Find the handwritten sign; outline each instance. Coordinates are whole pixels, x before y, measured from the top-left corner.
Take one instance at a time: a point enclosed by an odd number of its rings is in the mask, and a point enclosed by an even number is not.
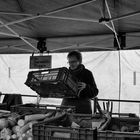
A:
[[[52,56],[48,55],[49,56],[30,56],[30,69],[40,69],[47,68],[51,68],[52,64]]]

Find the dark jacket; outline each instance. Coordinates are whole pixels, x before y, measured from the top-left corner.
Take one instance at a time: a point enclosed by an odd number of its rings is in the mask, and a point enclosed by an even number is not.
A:
[[[86,88],[82,91],[81,92],[79,98],[75,98],[63,99],[62,104],[62,105],[69,106],[75,106],[76,108],[76,113],[91,114],[92,112],[91,103],[90,99],[95,97],[96,95],[97,97],[98,91],[98,90],[93,76],[91,71],[90,71],[83,66],[85,65],[81,65],[75,70],[70,70],[73,75],[81,82],[87,83],[86,84]]]

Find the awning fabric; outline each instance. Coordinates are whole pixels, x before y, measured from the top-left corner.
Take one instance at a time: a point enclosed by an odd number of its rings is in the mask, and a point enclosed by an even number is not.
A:
[[[140,0],[75,0],[12,0],[1,0],[0,3],[0,54],[23,53],[27,53],[36,52],[37,41],[41,38],[45,38],[47,50],[51,52],[64,52],[69,51],[73,49],[78,49],[82,51],[108,51],[122,49],[124,50],[129,49],[139,49],[140,47],[140,7]],[[114,37],[117,42],[117,47],[115,47],[114,42]]]

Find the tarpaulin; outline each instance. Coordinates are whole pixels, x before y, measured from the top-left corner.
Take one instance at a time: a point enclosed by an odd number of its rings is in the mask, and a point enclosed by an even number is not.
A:
[[[91,52],[83,53],[83,64],[90,70],[91,70],[94,76],[99,92],[98,98],[107,99],[121,99],[136,100],[140,100],[139,92],[140,90],[140,68],[139,64],[140,58],[140,52],[135,50],[135,51],[130,50],[132,51],[121,51],[120,55],[121,63],[121,67],[120,65],[121,70],[119,70],[119,56],[118,51],[93,52]],[[31,56],[27,54],[21,55],[1,55],[0,58],[0,67],[1,65],[0,73],[1,77],[0,78],[0,91],[4,93],[14,93],[26,95],[35,95],[37,94],[24,84],[26,80],[28,72],[30,71],[29,66],[29,56]],[[52,54],[52,66],[53,68],[58,67],[68,67],[67,58],[67,53],[61,53],[59,54],[55,53],[57,54]],[[134,112],[138,113],[139,111],[139,104],[134,103],[121,103],[121,112],[125,112],[130,113]],[[42,102],[47,103],[60,104],[62,100],[56,99],[42,99]],[[36,98],[25,97],[23,101],[26,102],[36,102]],[[114,111],[118,113],[118,103],[114,103]],[[120,76],[121,73],[121,78]]]
[[[140,49],[140,39],[139,41],[140,33],[140,0],[75,0],[35,0],[31,1],[27,0],[1,0],[0,3],[0,53],[8,53],[29,53],[37,51],[37,43],[40,38],[42,38],[46,40],[47,51],[54,52],[66,52],[72,49],[78,49],[82,51],[108,51],[120,49],[122,50],[131,49]],[[119,45],[114,44],[115,40],[119,41]]]

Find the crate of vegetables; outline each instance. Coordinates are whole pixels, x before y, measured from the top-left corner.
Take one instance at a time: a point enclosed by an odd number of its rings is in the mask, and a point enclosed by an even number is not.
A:
[[[88,127],[82,124],[80,124],[80,125],[76,123],[76,119],[78,119],[83,120],[84,118],[88,119],[91,118],[91,115],[80,115],[80,116],[73,114],[69,114],[65,112],[58,112],[53,116],[50,117],[52,118],[47,118],[43,121],[35,124],[33,126],[33,139],[36,140],[72,140],[97,140],[97,129],[95,128]]]
[[[55,115],[56,116],[50,116],[52,117],[48,119],[48,118],[43,121],[33,125],[33,139],[36,140],[40,139],[41,140],[96,140],[97,138],[97,128],[98,130],[106,123],[107,119],[100,115],[82,114],[78,114],[70,113],[72,114],[60,112]]]
[[[83,129],[77,128],[77,129],[62,127],[58,127],[46,125],[41,125],[39,126],[35,125],[33,131],[33,139],[36,140],[97,140],[97,130],[95,129]]]
[[[33,90],[37,92],[41,97],[48,97],[61,98],[65,98],[63,97],[69,98],[76,97],[78,92],[77,82],[78,82],[76,78],[72,75],[68,69],[64,67],[60,68],[50,69],[46,70],[32,71],[28,73],[28,76],[26,81],[25,84]]]
[[[39,113],[37,112],[33,114],[32,112],[25,112],[20,114],[16,112],[5,112],[1,113],[0,120],[0,139],[7,140],[11,139],[16,140],[48,140],[46,139],[53,140],[89,140],[93,139],[96,140],[97,136],[97,131],[95,128],[100,125],[102,127],[101,122],[105,123],[105,119],[101,119],[101,116],[99,115],[77,114],[72,113],[71,110],[67,109],[61,110],[63,109],[57,109],[59,110],[49,111],[45,113]],[[99,122],[99,125],[97,125],[97,122]],[[94,125],[91,123],[94,122]],[[96,126],[95,124],[96,121]]]
[[[62,110],[66,110],[68,109],[72,111],[73,112],[75,111],[75,107],[73,106],[66,106],[56,105],[42,104],[33,104],[29,103],[31,104],[24,104],[11,106],[11,112],[16,112],[20,114],[23,114],[28,112],[33,114],[40,113],[45,113],[53,111],[57,110],[55,111]]]
[[[98,140],[140,140],[140,134],[137,130],[137,132],[127,132],[113,131],[98,131],[98,132],[97,136]]]

